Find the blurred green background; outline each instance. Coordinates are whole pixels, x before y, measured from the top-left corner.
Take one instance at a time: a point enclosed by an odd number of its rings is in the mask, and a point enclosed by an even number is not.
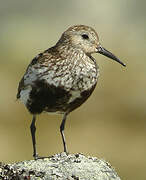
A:
[[[91,26],[97,31],[100,37],[101,44],[116,55],[127,64],[126,68],[115,62],[114,62],[99,54],[94,55],[100,68],[100,76],[97,87],[92,95],[86,103],[68,116],[65,132],[68,146],[70,153],[74,153],[81,152],[87,155],[95,156],[99,158],[103,158],[110,162],[116,169],[121,179],[146,180],[146,76],[146,1],[126,0],[112,0],[108,1],[88,0],[76,0],[72,1],[64,0],[60,1],[54,0],[35,1],[29,0],[22,1],[16,0],[11,1],[5,0],[0,0],[0,98],[0,161],[12,163],[13,162],[32,159],[32,145],[29,127],[31,122],[32,117],[21,102],[16,101],[16,96],[18,83],[31,59],[40,52],[54,45],[60,37],[63,31],[73,24],[83,24]],[[37,147],[40,155],[50,155],[61,152],[63,149],[59,128],[62,116],[43,114],[37,118]]]

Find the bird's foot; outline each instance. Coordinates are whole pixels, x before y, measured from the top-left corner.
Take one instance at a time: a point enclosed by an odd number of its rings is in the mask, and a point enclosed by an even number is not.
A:
[[[68,151],[64,151],[64,152],[68,157],[69,153]]]
[[[33,155],[35,161],[36,160],[40,159],[49,158],[46,156],[40,156],[37,154],[35,155]]]

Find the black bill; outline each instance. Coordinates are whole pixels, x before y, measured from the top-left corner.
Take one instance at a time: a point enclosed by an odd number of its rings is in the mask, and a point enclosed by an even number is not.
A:
[[[117,57],[107,50],[100,45],[97,49],[97,53],[103,54],[103,55],[112,59],[116,61],[121,64],[121,65],[126,66],[123,62],[120,61]]]

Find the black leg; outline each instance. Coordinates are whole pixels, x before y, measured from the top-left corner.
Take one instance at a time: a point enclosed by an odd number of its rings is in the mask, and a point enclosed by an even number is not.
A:
[[[36,141],[35,136],[36,128],[35,124],[36,120],[36,116],[34,114],[33,117],[32,122],[30,127],[32,139],[33,147],[33,155],[34,159],[37,159],[38,155],[36,151]]]
[[[67,113],[65,113],[62,120],[60,127],[60,130],[62,138],[64,148],[64,152],[68,153],[67,152],[67,148],[65,138],[64,132],[66,119],[67,115]]]

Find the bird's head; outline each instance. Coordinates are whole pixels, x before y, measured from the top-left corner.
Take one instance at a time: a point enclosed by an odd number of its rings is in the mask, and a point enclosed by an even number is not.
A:
[[[126,65],[120,61],[117,57],[107,50],[101,46],[98,35],[94,29],[88,26],[82,25],[76,25],[67,29],[62,35],[59,41],[59,43],[64,43],[70,45],[76,49],[78,50],[82,50],[85,54],[90,55],[93,53],[99,53],[112,59],[118,62],[124,66]]]

